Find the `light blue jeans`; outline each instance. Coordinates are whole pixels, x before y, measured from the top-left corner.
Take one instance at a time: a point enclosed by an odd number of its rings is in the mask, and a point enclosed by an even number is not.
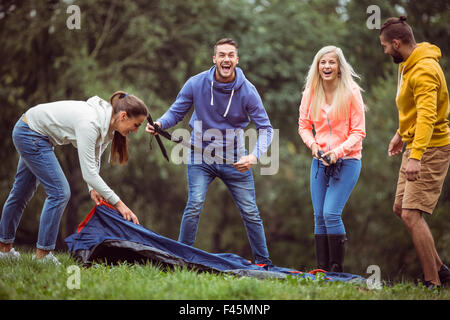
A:
[[[337,234],[341,235],[346,233],[342,218],[342,212],[347,201],[352,191],[358,180],[361,169],[361,160],[355,159],[343,159],[342,166],[338,177],[328,177],[324,170],[325,166],[318,159],[314,158],[311,165],[310,188],[312,201],[314,210],[315,226],[314,234]]]
[[[217,177],[221,179],[227,186],[239,210],[245,226],[256,264],[264,264],[271,265],[271,261],[269,257],[263,225],[256,202],[253,175],[251,169],[246,172],[241,173],[230,164],[205,164],[207,163],[195,164],[192,162],[187,167],[188,189],[188,200],[183,214],[178,241],[192,246],[194,244],[201,211],[202,210],[208,188],[211,182]]]
[[[14,183],[3,209],[0,224],[0,242],[7,243],[13,243],[19,223],[26,205],[36,191],[38,185],[42,184],[47,195],[41,215],[36,247],[43,250],[54,250],[58,233],[61,217],[70,198],[70,187],[61,167],[54,153],[54,148],[51,144],[48,137],[42,135],[30,129],[28,125],[20,119],[14,127],[12,135],[15,147],[20,156]]]

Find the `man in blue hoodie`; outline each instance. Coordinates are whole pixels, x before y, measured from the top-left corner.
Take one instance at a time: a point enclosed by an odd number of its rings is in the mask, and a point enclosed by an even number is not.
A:
[[[273,130],[269,119],[256,88],[245,77],[241,69],[237,67],[239,59],[237,42],[227,38],[218,41],[214,47],[213,66],[208,70],[194,76],[187,81],[177,96],[176,100],[165,114],[155,122],[164,130],[174,126],[181,121],[194,105],[194,111],[188,125],[194,130],[191,136],[191,144],[199,147],[204,150],[203,157],[196,152],[192,152],[187,165],[188,191],[188,201],[183,214],[178,241],[190,245],[194,244],[200,215],[209,185],[218,176],[227,186],[242,216],[256,264],[271,265],[265,237],[264,229],[256,203],[254,182],[251,167],[267,149],[271,143]],[[244,148],[243,130],[250,123],[250,119],[254,122],[258,135],[255,148],[249,155]],[[217,156],[213,162],[206,157],[206,150],[210,150],[213,145],[212,157]],[[157,134],[152,125],[147,125],[146,131],[153,135]],[[217,159],[227,159],[225,163]]]

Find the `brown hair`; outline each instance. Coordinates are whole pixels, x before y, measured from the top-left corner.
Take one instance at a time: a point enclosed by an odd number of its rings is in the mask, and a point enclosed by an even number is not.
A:
[[[238,46],[237,42],[230,38],[224,38],[217,41],[214,47],[214,55],[216,55],[217,47],[217,46],[225,44],[229,44],[234,46],[236,49],[236,54],[238,50]]]
[[[110,103],[113,109],[113,116],[121,111],[125,111],[129,118],[133,118],[142,115],[148,116],[148,110],[144,102],[135,96],[134,95],[130,95],[123,91],[116,91],[110,98]],[[110,160],[112,164],[118,163],[121,165],[126,164],[129,158],[128,151],[128,142],[127,137],[122,136],[119,132],[115,131],[114,134],[113,140],[111,145]]]
[[[394,17],[388,18],[381,28],[380,31],[380,35],[383,34],[383,36],[387,41],[391,41],[395,39],[401,40],[404,44],[411,44],[415,43],[415,41],[412,29],[406,22],[407,19],[404,15],[399,17]]]

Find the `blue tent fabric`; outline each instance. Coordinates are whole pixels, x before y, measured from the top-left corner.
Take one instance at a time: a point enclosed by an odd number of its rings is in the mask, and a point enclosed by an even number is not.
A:
[[[316,279],[316,274],[304,273],[293,269],[274,266],[261,266],[253,264],[244,258],[232,253],[210,253],[163,236],[144,227],[133,223],[124,219],[119,212],[109,205],[97,205],[81,224],[76,232],[65,239],[69,252],[84,263],[89,263],[100,260],[109,262],[126,261],[132,262],[151,261],[167,266],[181,266],[201,271],[218,272],[223,272],[241,276],[247,276],[261,278],[284,278],[289,275]],[[325,281],[347,281],[362,282],[366,280],[360,276],[346,273],[337,273],[325,272]]]

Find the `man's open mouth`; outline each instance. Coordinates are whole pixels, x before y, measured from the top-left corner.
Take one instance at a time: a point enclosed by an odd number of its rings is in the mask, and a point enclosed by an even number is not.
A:
[[[229,72],[231,69],[231,65],[224,65],[226,66],[222,65],[221,67],[224,72]]]

